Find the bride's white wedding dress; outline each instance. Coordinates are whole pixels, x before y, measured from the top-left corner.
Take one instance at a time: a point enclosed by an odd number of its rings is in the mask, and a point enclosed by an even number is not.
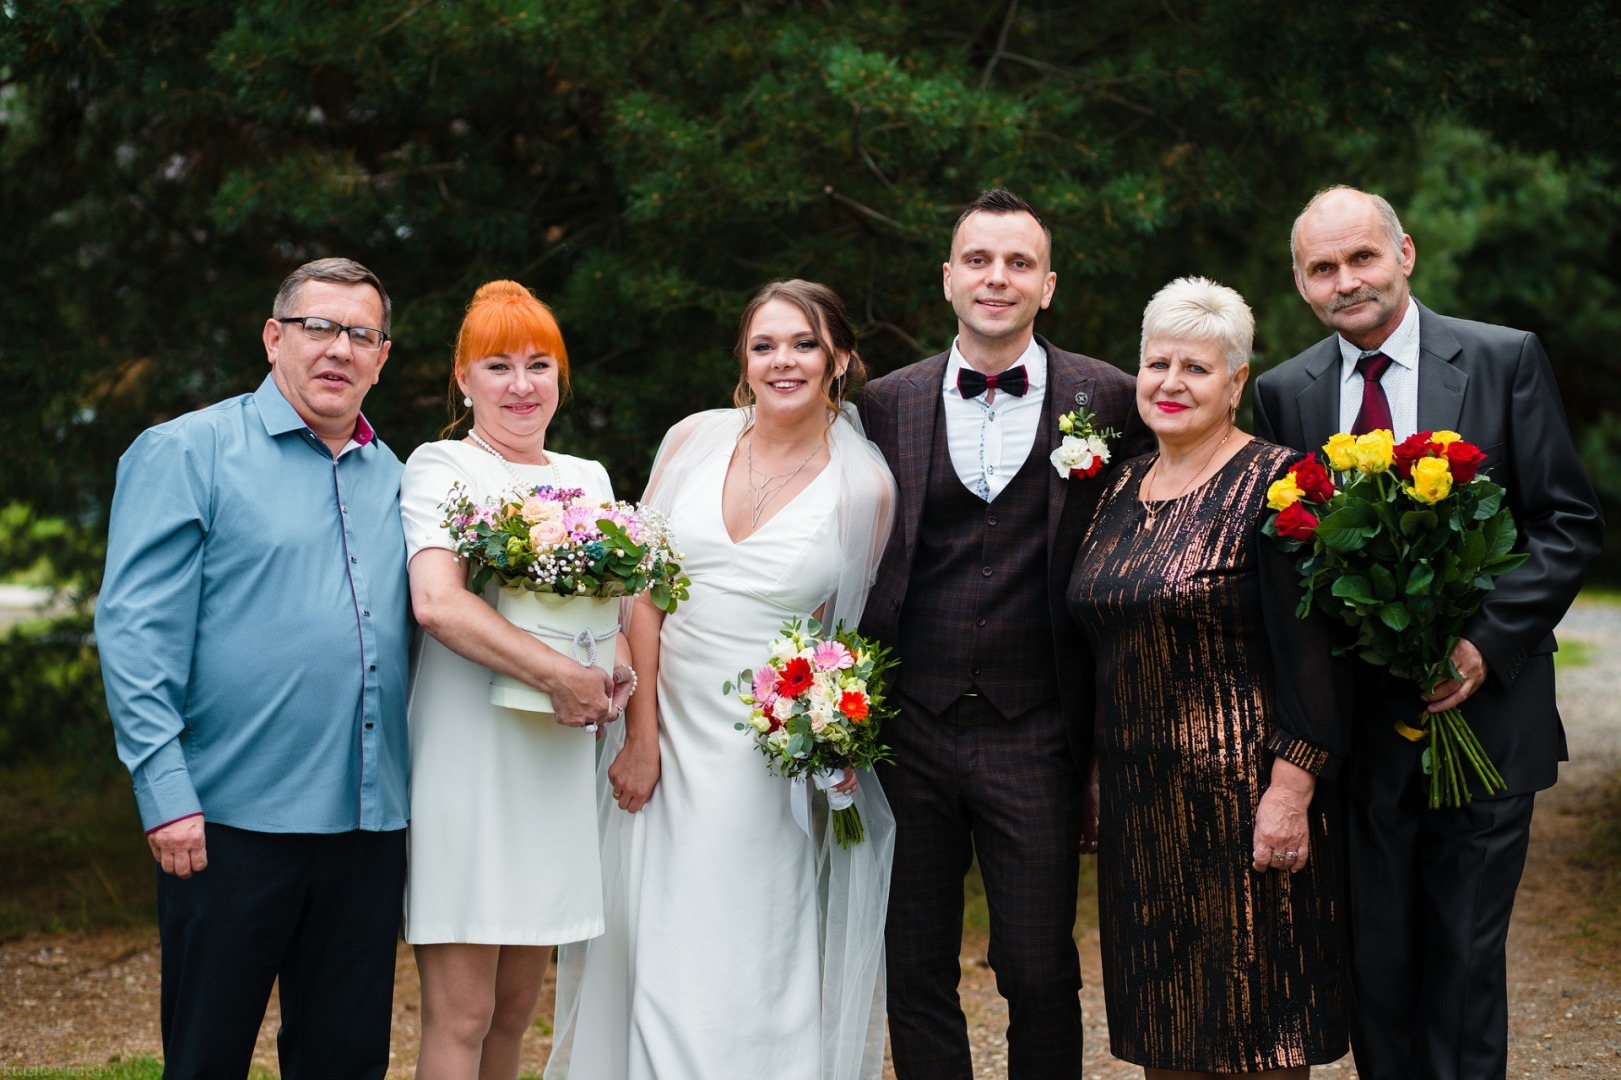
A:
[[[733,544],[722,521],[721,488],[744,413],[731,411],[692,418],[674,431],[656,467],[649,500],[667,508],[692,595],[662,622],[659,676],[661,779],[647,807],[630,816],[603,798],[606,934],[560,953],[557,1033],[547,1076],[580,1080],[666,1080],[762,1077],[785,1080],[876,1075],[883,1055],[882,930],[894,825],[875,778],[861,774],[860,805],[868,830],[868,841],[845,853],[820,834],[815,841],[795,823],[790,782],[770,774],[748,735],[734,727],[749,710],[721,686],[766,659],[766,646],[789,618],[807,619],[825,604],[855,623],[835,598],[864,592],[887,523],[888,473],[875,473],[853,428],[838,438],[834,462],[751,536]],[[840,527],[865,531],[859,572],[851,575]],[[603,745],[603,775],[624,736],[617,725]],[[871,504],[851,521],[852,501]],[[883,514],[884,528],[865,518]]]

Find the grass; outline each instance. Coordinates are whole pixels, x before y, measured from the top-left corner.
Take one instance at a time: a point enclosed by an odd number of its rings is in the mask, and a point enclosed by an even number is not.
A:
[[[1589,666],[1594,661],[1595,647],[1592,642],[1578,638],[1567,638],[1559,641],[1558,649],[1554,654],[1556,672]]]
[[[158,1059],[143,1056],[126,1062],[114,1057],[108,1064],[99,1066],[72,1066],[64,1068],[25,1067],[14,1069],[0,1068],[0,1080],[162,1080],[163,1063]],[[248,1074],[248,1080],[275,1080],[275,1074],[261,1067],[253,1067]]]
[[[152,865],[126,777],[116,775],[100,784],[86,784],[76,764],[10,764],[0,771],[0,865],[8,868],[0,877],[0,939],[36,930],[54,931],[152,923],[156,916]]]
[[[126,1062],[115,1060],[103,1066],[76,1066],[64,1068],[27,1067],[15,1069],[0,1069],[0,1080],[161,1080],[163,1066],[160,1060],[148,1057],[142,1057]]]

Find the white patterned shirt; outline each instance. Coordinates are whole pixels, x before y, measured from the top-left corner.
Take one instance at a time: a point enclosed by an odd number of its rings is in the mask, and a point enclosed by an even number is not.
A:
[[[1420,352],[1419,311],[1417,303],[1409,295],[1406,312],[1401,322],[1378,350],[1392,359],[1380,380],[1390,407],[1394,437],[1397,444],[1418,431],[1417,410],[1419,356]],[[1364,379],[1355,368],[1364,351],[1341,336],[1338,340],[1342,357],[1339,423],[1339,432],[1350,432],[1363,403]]]
[[[949,451],[954,468],[965,487],[987,502],[994,500],[1024,464],[1039,432],[1048,366],[1046,354],[1033,337],[1023,354],[1011,367],[1025,366],[1029,385],[1022,398],[998,391],[993,404],[985,405],[985,394],[965,400],[957,388],[958,372],[965,367],[976,370],[964,357],[954,339],[945,373],[943,397]]]

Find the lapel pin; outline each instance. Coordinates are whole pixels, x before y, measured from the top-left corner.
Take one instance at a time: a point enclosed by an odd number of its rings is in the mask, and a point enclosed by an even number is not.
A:
[[[1075,393],[1074,400],[1078,406],[1083,406],[1087,405],[1089,401],[1089,397],[1087,393],[1083,391]]]

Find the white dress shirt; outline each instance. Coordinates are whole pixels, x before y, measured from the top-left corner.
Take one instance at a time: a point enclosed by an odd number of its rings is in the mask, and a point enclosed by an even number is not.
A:
[[[1027,349],[1011,367],[1025,366],[1029,385],[1022,398],[997,390],[994,403],[987,405],[984,394],[966,400],[957,388],[958,372],[965,367],[976,370],[964,357],[954,339],[945,373],[943,399],[949,451],[954,468],[965,487],[989,503],[996,498],[1022,466],[1030,453],[1039,429],[1047,376],[1047,355],[1032,337]]]
[[[1378,350],[1392,360],[1380,380],[1390,408],[1394,437],[1397,443],[1418,432],[1417,403],[1420,344],[1418,304],[1409,296],[1406,314],[1396,329]],[[1338,341],[1342,356],[1339,432],[1350,432],[1361,409],[1363,399],[1364,379],[1355,366],[1364,351],[1341,336]]]

